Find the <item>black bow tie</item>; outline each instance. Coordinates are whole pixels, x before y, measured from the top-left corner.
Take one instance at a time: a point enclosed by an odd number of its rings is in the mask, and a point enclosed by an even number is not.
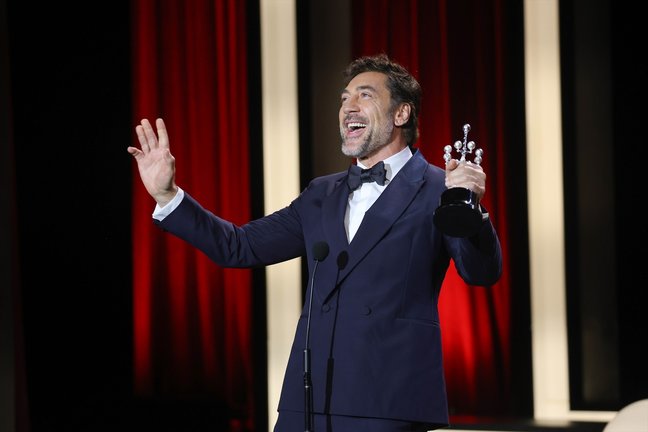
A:
[[[356,165],[351,165],[348,172],[348,185],[351,191],[356,189],[361,186],[362,183],[369,182],[375,182],[382,186],[385,184],[386,178],[386,171],[383,160],[369,169],[362,169]]]

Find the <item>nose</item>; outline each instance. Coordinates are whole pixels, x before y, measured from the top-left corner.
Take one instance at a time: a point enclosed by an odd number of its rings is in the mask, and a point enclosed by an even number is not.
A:
[[[357,98],[353,96],[349,96],[344,102],[342,105],[342,110],[345,114],[358,111]]]

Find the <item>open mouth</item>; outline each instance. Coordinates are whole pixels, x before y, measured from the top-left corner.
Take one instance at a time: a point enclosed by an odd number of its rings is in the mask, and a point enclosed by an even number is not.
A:
[[[363,131],[367,127],[366,123],[360,122],[348,122],[346,125],[347,131],[347,135],[350,137],[356,137],[362,135]]]

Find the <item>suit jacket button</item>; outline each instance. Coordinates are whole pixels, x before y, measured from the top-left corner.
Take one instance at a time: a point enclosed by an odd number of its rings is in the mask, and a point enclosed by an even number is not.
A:
[[[363,306],[362,309],[362,314],[365,315],[370,315],[372,311],[370,307],[368,306]]]
[[[322,307],[322,311],[324,312],[328,312],[330,309],[330,305],[328,304],[324,304]]]

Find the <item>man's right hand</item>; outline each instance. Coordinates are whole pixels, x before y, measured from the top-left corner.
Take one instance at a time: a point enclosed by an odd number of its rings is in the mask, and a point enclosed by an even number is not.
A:
[[[477,195],[478,201],[482,199],[486,191],[486,175],[480,165],[472,163],[468,161],[460,161],[456,159],[452,159],[446,163],[446,175],[445,184],[447,188],[458,187],[463,187],[472,191]]]
[[[170,151],[167,131],[163,120],[159,117],[156,121],[157,136],[148,119],[143,119],[135,129],[141,149],[130,146],[126,149],[137,161],[140,177],[146,189],[160,207],[164,207],[178,193],[178,188],[175,182],[175,159]]]

